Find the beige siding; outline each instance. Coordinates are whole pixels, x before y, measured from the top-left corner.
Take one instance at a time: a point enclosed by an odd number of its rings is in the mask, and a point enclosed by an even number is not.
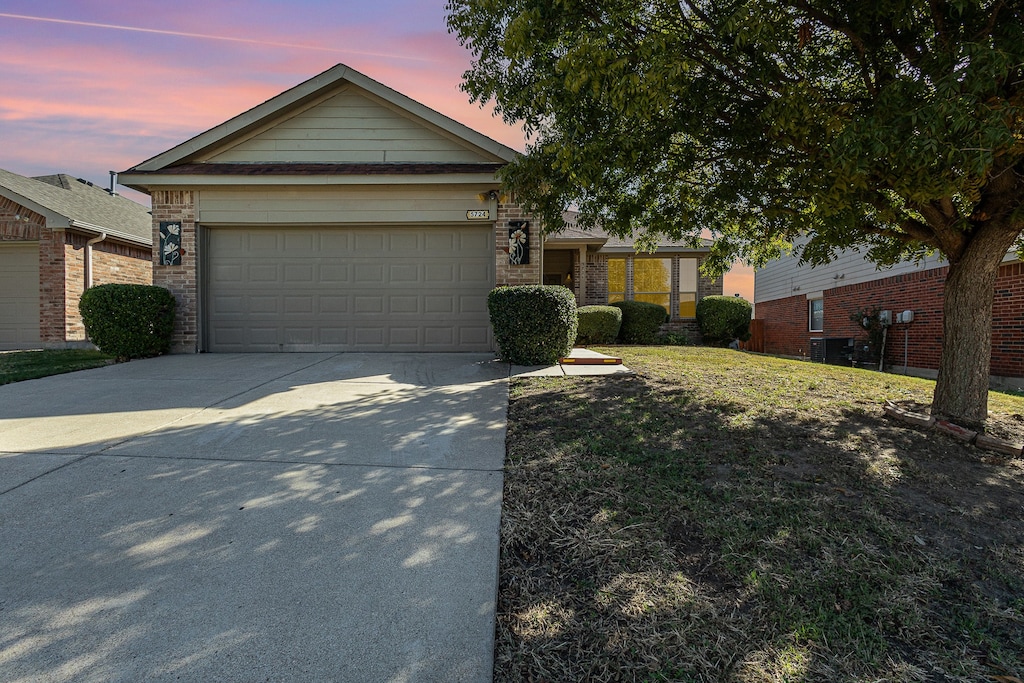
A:
[[[922,270],[940,267],[946,264],[934,255],[919,264],[903,262],[889,268],[879,270],[875,264],[865,259],[861,252],[852,250],[841,253],[834,262],[813,268],[808,265],[798,265],[798,257],[787,256],[770,263],[755,273],[755,303],[774,300],[802,294],[815,293],[834,288]]]
[[[31,348],[40,342],[39,314],[40,306],[39,271],[39,249],[37,243],[0,244],[0,349]]]
[[[208,160],[212,162],[233,162],[378,163],[387,162],[404,163],[427,162],[461,163],[492,162],[494,158],[478,150],[472,149],[430,125],[398,112],[367,93],[350,87],[338,94],[290,118],[284,119],[232,147],[215,152]]]
[[[430,223],[439,224],[468,223],[466,216],[468,210],[490,208],[477,197],[487,187],[427,186],[401,186],[330,186],[291,188],[255,187],[217,188],[203,189],[199,194],[198,219],[203,224],[263,225],[306,224]]]

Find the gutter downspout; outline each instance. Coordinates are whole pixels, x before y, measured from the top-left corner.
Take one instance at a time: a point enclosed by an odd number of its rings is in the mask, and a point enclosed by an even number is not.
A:
[[[102,242],[107,238],[106,232],[102,232],[97,236],[87,241],[84,250],[84,289],[89,289],[93,286],[92,267],[92,245]]]

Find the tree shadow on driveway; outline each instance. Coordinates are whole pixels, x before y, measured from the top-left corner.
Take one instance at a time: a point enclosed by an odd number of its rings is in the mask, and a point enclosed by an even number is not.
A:
[[[14,471],[11,461],[46,459],[44,471],[29,470],[0,496],[0,543],[5,555],[0,574],[0,679],[29,681],[248,680],[490,680],[507,387],[501,382],[454,383],[346,381],[294,376],[270,381],[166,424],[109,439],[99,432],[55,455],[45,445],[0,459],[0,472]]]

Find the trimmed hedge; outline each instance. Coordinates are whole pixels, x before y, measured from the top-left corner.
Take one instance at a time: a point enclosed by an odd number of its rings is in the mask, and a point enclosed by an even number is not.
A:
[[[622,310],[613,306],[592,305],[578,308],[578,330],[576,344],[598,344],[615,342],[619,334],[622,322]]]
[[[559,359],[568,355],[576,338],[578,323],[576,301],[571,291],[561,286],[525,285],[521,286],[498,287],[490,292],[488,298],[488,310],[502,359],[517,365],[543,365],[556,363]]]
[[[81,297],[79,306],[88,338],[103,352],[116,357],[119,361],[153,356],[168,352],[170,348],[176,302],[174,296],[167,290],[158,286],[119,284],[106,284],[93,287],[85,291]]]
[[[706,296],[699,301],[696,308],[696,317],[705,345],[714,346],[725,346],[734,339],[747,340],[751,337],[749,329],[752,311],[751,303],[739,297],[723,296]]]
[[[653,344],[662,324],[668,320],[668,313],[663,306],[647,302],[637,301],[622,301],[611,304],[622,311],[622,322],[618,339],[625,344]]]

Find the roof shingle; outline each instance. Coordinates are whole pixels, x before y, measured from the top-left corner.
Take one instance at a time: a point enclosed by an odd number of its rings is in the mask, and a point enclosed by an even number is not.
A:
[[[152,219],[147,207],[119,195],[112,195],[103,189],[65,174],[57,174],[29,178],[0,168],[0,193],[13,194],[12,201],[20,197],[70,220],[125,234],[146,242],[152,243]]]

